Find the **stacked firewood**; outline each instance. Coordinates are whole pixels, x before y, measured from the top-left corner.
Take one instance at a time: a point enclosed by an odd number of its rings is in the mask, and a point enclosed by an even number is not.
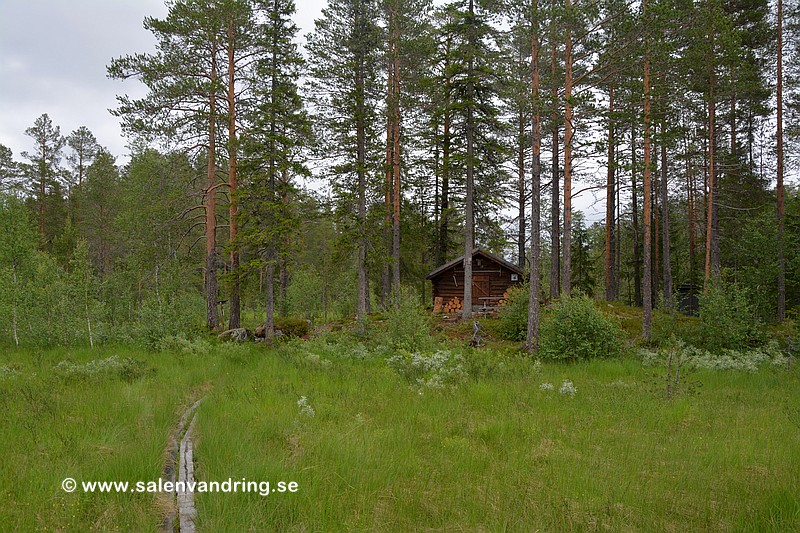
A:
[[[502,297],[498,302],[498,306],[504,306],[508,304],[509,300],[509,296],[508,291],[507,291],[503,293]]]
[[[445,305],[443,309],[443,313],[453,313],[458,312],[463,310],[463,301],[456,297],[451,298]]]

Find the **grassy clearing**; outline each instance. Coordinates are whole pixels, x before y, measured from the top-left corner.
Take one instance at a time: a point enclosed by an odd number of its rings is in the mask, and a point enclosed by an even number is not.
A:
[[[757,372],[696,370],[676,400],[664,400],[664,369],[644,366],[638,356],[578,363],[537,363],[516,354],[512,346],[490,340],[487,348],[472,351],[451,340],[430,345],[450,351],[462,383],[440,387],[418,385],[414,372],[400,373],[388,365],[385,338],[357,339],[346,333],[329,333],[325,337],[275,346],[222,346],[177,338],[163,344],[165,353],[151,354],[122,349],[6,353],[0,361],[0,404],[5,415],[0,422],[0,531],[156,530],[161,517],[159,500],[152,494],[64,493],[61,479],[143,481],[159,479],[167,437],[193,395],[209,394],[199,409],[195,452],[197,480],[297,481],[300,488],[296,494],[196,494],[200,529],[206,531],[325,531],[498,530],[521,531],[783,531],[800,530],[800,372],[766,365]],[[558,392],[566,379],[575,385],[575,396]],[[440,332],[440,338],[460,336],[460,325]],[[297,404],[305,396],[314,416]],[[144,364],[120,364],[131,357]],[[116,354],[115,363],[99,363]]]
[[[670,402],[663,400],[650,370],[631,358],[571,365],[546,363],[538,374],[530,360],[483,361],[487,354],[468,354],[471,378],[457,389],[423,390],[409,384],[377,358],[364,361],[353,357],[353,348],[333,349],[299,345],[255,360],[240,370],[236,384],[216,388],[200,413],[199,478],[210,480],[238,479],[299,482],[298,494],[253,495],[199,494],[200,526],[209,531],[258,529],[264,524],[288,531],[355,530],[590,530],[665,531],[794,530],[800,528],[800,456],[800,430],[785,408],[797,404],[798,374],[766,368],[756,373],[696,372],[697,391]],[[302,415],[296,401],[305,395],[315,411],[313,418]],[[557,392],[565,378],[578,388],[574,398]],[[541,382],[554,384],[553,392],[540,389]]]
[[[165,354],[149,354],[122,348],[107,348],[95,350],[15,352],[5,353],[0,363],[0,404],[3,414],[0,426],[0,531],[142,531],[155,530],[160,519],[156,497],[151,494],[130,494],[63,492],[61,481],[69,476],[77,480],[120,481],[156,480],[160,477],[167,438],[187,397],[185,391],[199,391],[221,371],[222,360],[218,358],[202,361],[195,357]],[[143,363],[131,371],[114,367],[86,373],[64,371],[66,359],[72,369],[87,369],[86,362],[106,360],[114,355],[117,359],[134,358]]]

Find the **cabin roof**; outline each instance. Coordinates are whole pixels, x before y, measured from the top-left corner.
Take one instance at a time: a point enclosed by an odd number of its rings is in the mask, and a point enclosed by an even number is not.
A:
[[[494,261],[523,277],[524,271],[517,266],[499,257],[478,248],[473,251],[473,258],[477,255],[481,255],[490,260]],[[463,262],[464,256],[463,255],[437,268],[426,275],[426,279],[431,279],[437,276],[443,272]]]

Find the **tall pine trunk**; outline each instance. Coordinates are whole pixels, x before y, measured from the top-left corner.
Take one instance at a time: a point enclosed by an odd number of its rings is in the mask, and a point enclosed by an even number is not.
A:
[[[392,279],[394,291],[394,301],[396,306],[400,304],[400,263],[401,259],[400,246],[401,235],[400,231],[401,195],[401,160],[400,156],[401,144],[400,135],[401,131],[400,124],[401,119],[400,110],[400,92],[401,94],[399,63],[400,30],[396,11],[393,17],[394,21],[393,42],[393,95],[392,99],[393,109],[393,141],[392,160],[394,204],[392,233],[393,237],[393,274]]]
[[[613,117],[614,109],[614,85],[612,81],[609,90],[608,125],[608,165],[607,169],[606,198],[605,277],[605,299],[612,302],[615,298],[615,237],[615,198],[616,194],[615,156],[614,121]]]
[[[228,19],[227,44],[227,62],[228,86],[227,99],[228,107],[229,179],[229,192],[230,196],[229,209],[229,234],[231,282],[229,329],[239,328],[241,324],[240,311],[240,282],[239,255],[237,239],[237,161],[238,143],[236,127],[236,104],[235,81],[236,65],[235,60],[236,38],[232,16]]]
[[[712,282],[716,282],[718,273],[713,266],[713,255],[715,224],[715,190],[716,186],[715,165],[715,105],[713,85],[712,81],[708,111],[708,181],[706,231],[706,247],[704,289],[708,290]]]
[[[551,261],[549,281],[551,299],[557,299],[560,293],[560,245],[561,241],[560,228],[560,187],[559,156],[558,95],[558,87],[555,81],[557,70],[557,60],[558,52],[555,35],[551,35],[551,77],[553,85],[551,92],[552,104],[553,108],[551,114],[552,129],[551,190],[551,226],[550,230],[551,246]]]
[[[572,143],[574,130],[573,121],[572,87],[573,83],[572,52],[572,39],[570,23],[566,28],[565,53],[565,105],[564,182],[563,194],[564,210],[563,245],[562,280],[562,292],[565,296],[569,296],[571,291],[571,243],[572,237],[571,233],[572,217],[571,209],[572,197]],[[565,7],[569,17],[572,5],[571,0],[566,0]]]
[[[667,310],[673,310],[673,284],[671,266],[671,252],[670,247],[671,243],[670,230],[668,196],[668,185],[667,152],[666,143],[662,140],[661,147],[661,183],[660,183],[662,218],[662,265],[664,305]],[[662,138],[666,139],[665,119],[662,116],[661,125]]]
[[[517,262],[520,269],[525,269],[526,255],[526,234],[525,211],[526,196],[525,177],[525,115],[521,109],[518,115],[517,166],[518,222],[517,257]]]
[[[392,100],[394,91],[393,70],[393,60],[391,52],[392,40],[390,40],[387,64],[387,95],[386,134],[386,143],[384,177],[384,241],[387,251],[387,258],[383,266],[381,278],[381,303],[385,308],[389,303],[391,292],[392,266],[388,257],[391,253],[393,245],[392,228],[392,208],[393,196],[392,192],[393,184],[392,175],[393,153],[393,124]]]
[[[466,138],[467,146],[465,212],[465,252],[463,261],[464,267],[464,277],[463,320],[472,318],[472,258],[474,242],[474,129],[474,58],[476,45],[475,40],[474,0],[469,0],[469,51],[467,81],[467,101]]]
[[[539,90],[540,86],[539,58],[541,47],[538,37],[538,0],[534,0],[534,15],[531,50],[533,119],[532,124],[533,141],[532,176],[531,230],[530,281],[529,310],[526,337],[526,349],[530,354],[537,350],[539,337],[541,281],[541,249],[540,245],[541,187],[541,119]]]
[[[631,168],[632,204],[632,221],[633,243],[634,281],[634,305],[638,306],[642,305],[641,261],[641,256],[639,236],[638,204],[637,195],[636,160],[635,125],[631,132]]]
[[[212,39],[211,66],[211,86],[209,96],[209,125],[208,138],[209,142],[208,151],[207,179],[205,193],[205,212],[206,218],[205,222],[206,242],[205,278],[207,322],[207,326],[211,331],[219,328],[219,321],[217,305],[217,297],[218,289],[216,271],[216,138],[216,83],[217,77],[216,54],[216,41]]]
[[[356,113],[356,155],[358,237],[358,250],[357,267],[358,275],[357,298],[357,315],[359,331],[364,332],[366,328],[366,322],[369,311],[369,292],[368,288],[367,255],[368,243],[366,221],[366,126],[366,109],[365,105],[366,97],[365,58],[359,50],[356,59],[355,85]],[[359,3],[356,12],[356,33],[361,34],[366,23],[363,5]]]
[[[652,219],[652,201],[651,194],[652,190],[651,175],[651,118],[649,37],[647,37],[644,59],[644,146],[643,192],[644,256],[643,316],[642,335],[643,340],[649,340],[652,332],[652,248],[651,235]],[[643,14],[647,16],[647,0],[643,1]]]
[[[777,183],[776,187],[777,205],[777,233],[778,277],[777,281],[778,289],[777,314],[778,323],[785,319],[786,294],[785,277],[786,262],[785,255],[785,242],[784,181],[783,118],[783,69],[782,65],[783,29],[783,0],[778,0],[777,7],[777,29],[778,33],[777,40],[777,106],[776,116],[777,126]]]

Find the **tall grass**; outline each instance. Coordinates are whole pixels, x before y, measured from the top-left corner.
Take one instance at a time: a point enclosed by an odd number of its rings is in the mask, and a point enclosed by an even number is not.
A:
[[[182,409],[198,394],[208,395],[197,412],[196,475],[199,481],[239,480],[299,483],[297,493],[200,493],[196,495],[200,530],[377,531],[455,530],[791,531],[800,529],[800,409],[798,369],[764,365],[756,372],[697,369],[691,378],[698,384],[670,402],[663,399],[663,370],[632,357],[579,362],[541,362],[506,351],[447,346],[465,369],[461,379],[441,388],[410,381],[387,362],[393,352],[375,342],[340,333],[307,341],[293,341],[276,345],[223,346],[179,338],[164,343],[165,353],[144,353],[122,348],[87,351],[10,352],[0,362],[0,531],[156,530],[163,506],[154,494],[64,493],[62,479],[143,481],[159,479],[165,445]],[[142,362],[128,371],[103,362],[113,355]],[[104,368],[100,371],[64,372],[66,358],[74,368]],[[575,385],[575,396],[558,392],[565,380]]]
[[[217,388],[201,413],[199,453],[203,478],[210,480],[238,479],[299,482],[297,494],[249,495],[199,494],[200,526],[209,531],[258,529],[264,523],[277,530],[372,530],[391,531],[430,530],[731,530],[773,526],[782,531],[800,528],[800,504],[795,496],[800,486],[799,429],[789,422],[783,408],[798,387],[798,374],[768,369],[753,373],[699,371],[696,377],[704,385],[695,393],[667,403],[653,385],[652,371],[633,359],[543,365],[539,374],[528,359],[513,360],[455,389],[431,390],[414,387],[378,360],[356,361],[344,351],[313,363],[299,350],[254,361],[238,375],[236,384]],[[571,379],[578,391],[574,397],[540,389],[541,382],[559,383]],[[304,395],[315,410],[315,417],[302,416],[296,401]]]

